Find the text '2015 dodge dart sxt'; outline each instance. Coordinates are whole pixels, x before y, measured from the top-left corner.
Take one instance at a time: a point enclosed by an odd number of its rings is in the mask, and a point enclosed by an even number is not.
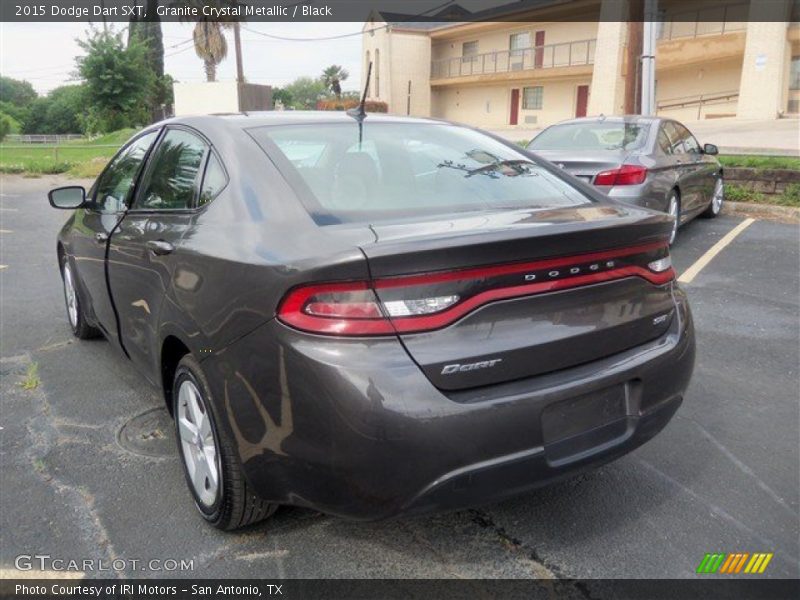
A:
[[[369,519],[467,506],[497,500],[617,458],[647,441],[664,427],[680,405],[694,366],[694,332],[686,297],[676,284],[667,246],[673,222],[667,215],[613,200],[519,147],[473,129],[437,121],[370,115],[363,119],[335,113],[276,113],[175,119],[147,128],[122,148],[88,192],[76,186],[51,191],[51,205],[75,210],[57,238],[69,323],[78,338],[101,334],[162,391],[173,417],[186,480],[200,513],[217,528],[232,529],[263,519],[281,504],[300,505],[348,518]]]

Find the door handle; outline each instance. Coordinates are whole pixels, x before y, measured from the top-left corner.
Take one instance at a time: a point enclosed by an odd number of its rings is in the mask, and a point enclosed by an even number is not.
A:
[[[103,232],[97,232],[94,237],[96,242],[101,244],[107,242],[108,238],[107,234]]]
[[[170,243],[166,241],[162,240],[151,240],[146,242],[146,246],[153,254],[158,256],[170,254],[174,250],[174,246]]]

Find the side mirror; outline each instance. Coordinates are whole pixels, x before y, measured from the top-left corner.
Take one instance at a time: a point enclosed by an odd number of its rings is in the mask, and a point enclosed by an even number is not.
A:
[[[48,197],[51,206],[58,209],[75,209],[83,207],[86,201],[86,190],[81,186],[67,186],[54,189],[49,192]]]
[[[704,153],[710,155],[718,155],[719,151],[717,146],[713,144],[705,144],[703,148]]]

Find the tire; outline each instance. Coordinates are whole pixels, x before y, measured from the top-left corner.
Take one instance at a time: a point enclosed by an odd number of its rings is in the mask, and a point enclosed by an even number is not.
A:
[[[724,181],[721,174],[715,185],[714,193],[713,193],[711,201],[706,209],[700,216],[707,218],[715,218],[720,214],[724,201]]]
[[[73,335],[79,339],[88,339],[95,338],[101,335],[100,330],[88,324],[78,292],[76,276],[73,269],[65,255],[62,262],[61,269],[64,295],[68,321]]]
[[[678,230],[680,226],[681,204],[680,199],[680,195],[677,189],[672,189],[667,200],[667,214],[674,217],[673,229],[670,235],[669,244],[671,246],[673,245],[677,237]]]
[[[245,479],[235,445],[227,433],[217,425],[220,421],[217,414],[208,383],[198,362],[190,355],[186,355],[179,362],[173,382],[173,412],[178,450],[187,484],[198,510],[205,520],[218,529],[229,531],[250,525],[265,519],[275,512],[277,506],[264,501],[251,490]],[[195,427],[199,421],[200,427]]]

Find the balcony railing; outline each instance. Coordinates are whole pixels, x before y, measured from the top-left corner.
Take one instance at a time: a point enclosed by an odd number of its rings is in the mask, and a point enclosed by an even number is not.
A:
[[[708,7],[690,11],[675,13],[668,13],[662,17],[663,22],[659,23],[658,36],[659,40],[668,40],[707,35],[722,35],[730,32],[746,30],[749,16],[750,2],[742,2]]]
[[[431,68],[431,79],[441,79],[510,72],[573,66],[592,65],[594,62],[596,39],[539,46],[515,50],[499,51],[432,61]]]

